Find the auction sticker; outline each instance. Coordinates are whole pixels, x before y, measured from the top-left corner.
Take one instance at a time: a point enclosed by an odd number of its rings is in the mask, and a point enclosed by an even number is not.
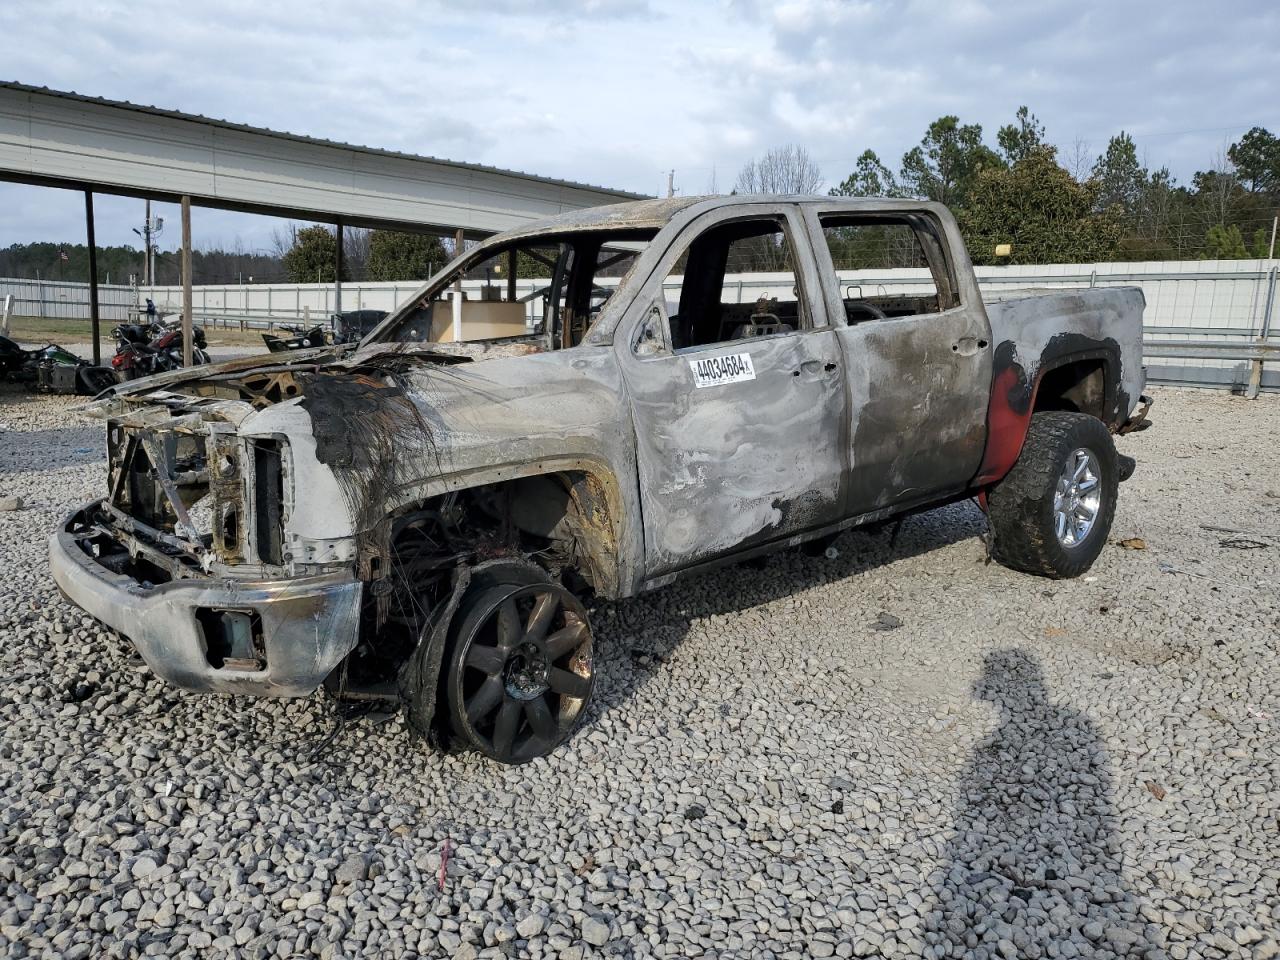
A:
[[[709,387],[755,379],[755,374],[749,352],[739,354],[719,356],[689,361],[695,380],[696,388]]]

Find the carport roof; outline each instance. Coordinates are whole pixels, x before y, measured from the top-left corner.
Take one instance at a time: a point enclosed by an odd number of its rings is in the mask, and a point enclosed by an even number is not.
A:
[[[600,191],[615,195],[619,200],[634,199],[647,199],[647,195],[581,182],[549,177],[487,165],[446,159],[427,155],[387,149],[276,130],[154,106],[81,94],[71,91],[61,91],[46,87],[0,80],[0,88],[29,93],[36,93],[62,99],[131,110],[141,113],[199,123],[224,129],[264,135],[280,139],[357,151],[370,154],[414,160],[422,160],[462,169],[488,172],[562,186]]]
[[[569,210],[639,198],[645,195],[489,166],[324,139],[172,110],[8,81],[0,81],[0,178],[170,200],[188,194],[195,204],[362,225],[419,229],[460,227],[474,234],[491,233]]]

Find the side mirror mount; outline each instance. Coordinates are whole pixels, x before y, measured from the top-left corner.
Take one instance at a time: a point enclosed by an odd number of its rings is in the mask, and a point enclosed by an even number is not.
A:
[[[669,348],[668,340],[669,322],[664,306],[660,300],[654,302],[647,312],[637,332],[637,336],[633,346],[634,352],[638,357],[652,357],[668,352]]]

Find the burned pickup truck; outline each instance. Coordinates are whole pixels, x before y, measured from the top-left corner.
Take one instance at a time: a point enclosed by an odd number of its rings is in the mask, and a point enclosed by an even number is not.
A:
[[[467,251],[360,342],[168,373],[116,388],[95,403],[107,422],[109,489],[69,517],[50,539],[53,574],[68,598],[131,639],[156,674],[189,690],[300,697],[324,685],[334,696],[402,702],[410,725],[440,746],[470,748],[502,762],[524,762],[552,750],[569,735],[593,693],[593,635],[583,597],[621,598],[666,585],[678,577],[968,497],[989,512],[993,558],[1028,574],[1070,578],[1088,569],[1107,539],[1118,488],[1134,463],[1117,455],[1111,436],[1146,424],[1141,357],[1142,292],[1134,289],[1062,290],[984,302],[952,216],[938,204],[874,199],[716,197],[637,202],[573,213],[494,237]],[[849,271],[913,266],[911,286],[874,286]]]

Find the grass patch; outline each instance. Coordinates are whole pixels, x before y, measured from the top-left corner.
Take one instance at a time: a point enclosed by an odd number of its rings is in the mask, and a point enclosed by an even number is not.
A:
[[[50,343],[65,345],[92,342],[90,321],[86,319],[74,319],[23,317],[11,317],[9,337],[26,345],[42,345]],[[207,342],[212,345],[262,345],[262,331],[215,327],[203,324]],[[109,333],[119,322],[103,320],[100,325],[100,347],[107,355],[114,354],[116,343]]]

